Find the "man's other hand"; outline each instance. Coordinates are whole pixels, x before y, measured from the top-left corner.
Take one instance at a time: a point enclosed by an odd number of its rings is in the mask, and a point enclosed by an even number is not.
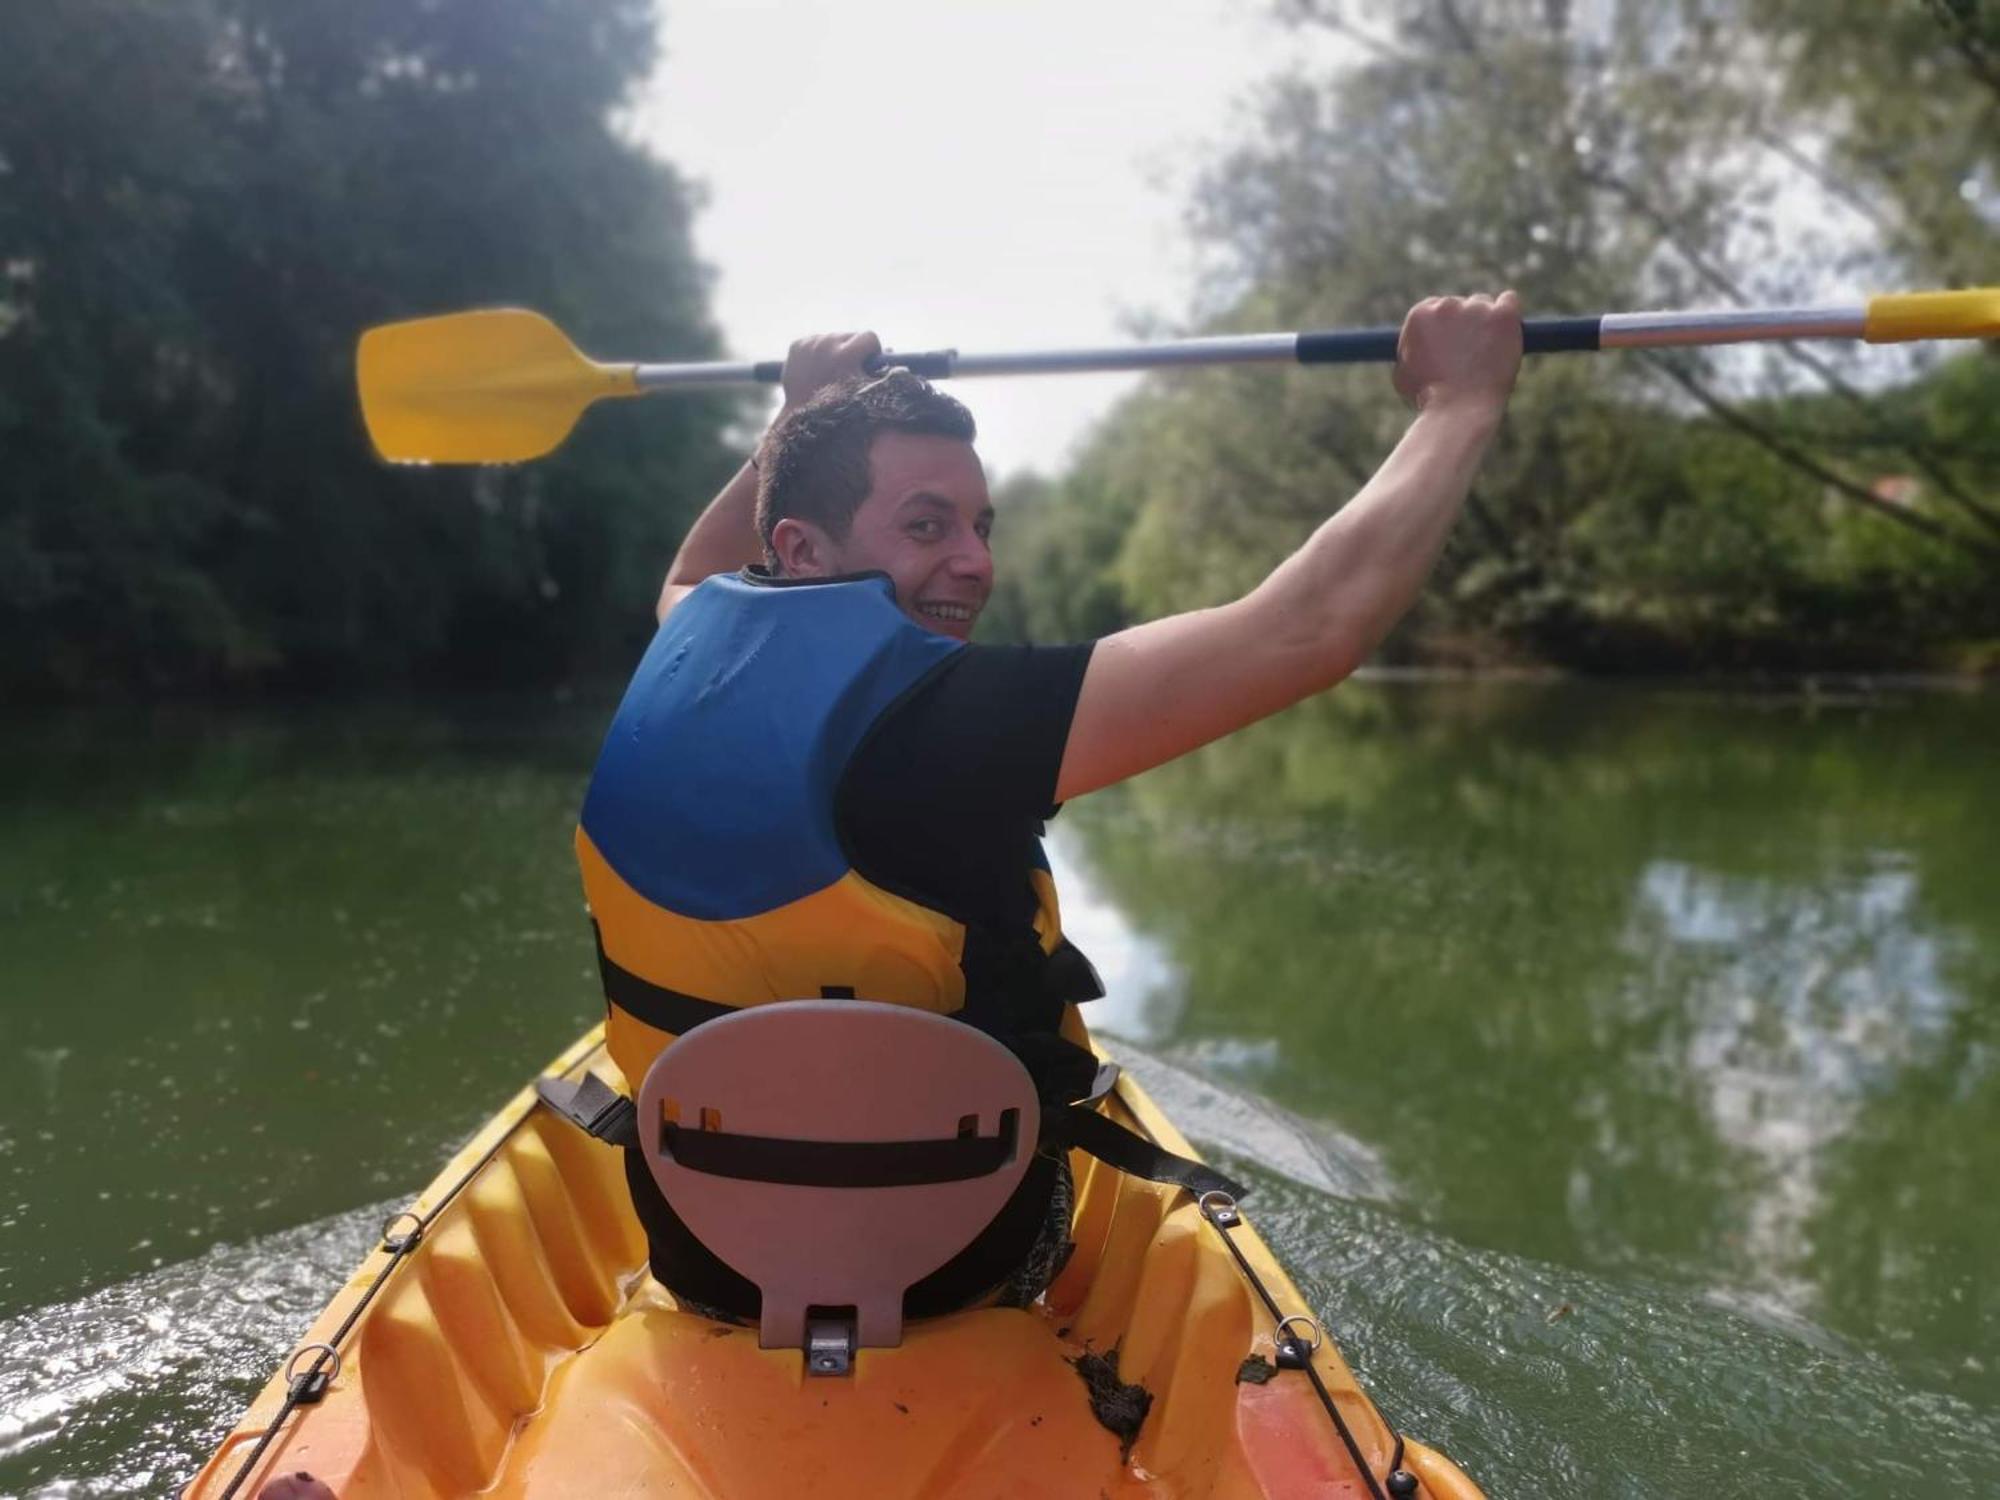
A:
[[[1396,391],[1420,411],[1465,404],[1497,410],[1504,406],[1516,379],[1522,355],[1522,331],[1518,296],[1511,289],[1497,296],[1434,297],[1417,304],[1403,322],[1393,380]]]
[[[782,372],[784,403],[789,408],[798,408],[824,388],[865,372],[866,362],[881,352],[881,341],[872,331],[810,335],[791,344]]]

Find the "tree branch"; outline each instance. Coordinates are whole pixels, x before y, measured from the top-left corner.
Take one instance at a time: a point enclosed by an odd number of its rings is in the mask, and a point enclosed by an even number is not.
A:
[[[1411,54],[1391,40],[1365,30],[1347,19],[1336,10],[1317,4],[1312,0],[1293,0],[1280,11],[1281,19],[1293,26],[1313,26],[1353,42],[1378,58],[1389,61],[1410,61]]]
[[[1905,527],[1977,556],[1990,563],[2000,565],[2000,547],[1922,514],[1885,501],[1864,486],[1838,474],[1718,396],[1676,363],[1652,353],[1641,356],[1652,369],[1670,379],[1722,424],[1750,440],[1781,461],[1816,480],[1839,495]]]
[[[1865,393],[1855,388],[1823,359],[1794,342],[1784,341],[1778,345],[1788,357],[1812,373],[1827,389],[1862,415],[1872,436],[1900,451],[1941,494],[1996,534],[2000,536],[2000,512],[1963,489],[1938,460],[1928,444],[1882,424],[1876,403]],[[1750,305],[1754,299],[1732,275],[1679,235],[1668,215],[1637,189],[1612,173],[1584,172],[1585,183],[1613,192],[1641,217],[1652,223],[1666,244],[1706,283],[1739,305]]]
[[[1977,16],[1981,0],[1928,0],[1928,6],[1975,79],[2000,99],[2000,16],[1982,23]]]
[[[1907,227],[1899,224],[1876,204],[1871,202],[1824,163],[1817,161],[1762,123],[1748,127],[1747,134],[1811,180],[1830,197],[1865,219],[1887,240],[1912,241]]]

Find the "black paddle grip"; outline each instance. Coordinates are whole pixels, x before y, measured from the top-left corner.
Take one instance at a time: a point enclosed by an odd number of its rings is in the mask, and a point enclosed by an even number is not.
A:
[[[1297,340],[1297,360],[1303,364],[1342,363],[1387,363],[1395,360],[1400,327],[1380,327],[1357,330],[1300,333]],[[1600,346],[1600,320],[1599,316],[1526,319],[1523,325],[1524,352],[1530,354],[1597,351]]]
[[[1302,364],[1362,363],[1394,362],[1400,330],[1397,326],[1365,329],[1322,332],[1301,332],[1297,338],[1297,361]]]
[[[1600,349],[1601,321],[1600,316],[1582,316],[1531,319],[1524,322],[1524,352],[1531,354],[1561,352],[1594,352]]]
[[[957,350],[946,349],[920,352],[886,351],[868,360],[865,367],[870,374],[880,375],[893,368],[903,368],[929,380],[951,377],[957,356]]]

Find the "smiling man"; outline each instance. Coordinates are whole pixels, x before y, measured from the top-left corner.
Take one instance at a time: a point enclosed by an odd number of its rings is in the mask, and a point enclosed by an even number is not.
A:
[[[674,1036],[732,1008],[794,998],[853,997],[950,1014],[1005,1040],[1028,1064],[1047,1104],[1082,1097],[1094,1071],[1074,1005],[1101,993],[1090,964],[1065,941],[1039,834],[1057,804],[1165,762],[1340,681],[1366,658],[1421,588],[1500,418],[1521,357],[1518,307],[1503,298],[1432,299],[1407,319],[1394,381],[1419,414],[1383,469],[1262,584],[1236,602],[1139,625],[1099,642],[1041,647],[970,643],[993,583],[992,508],[967,409],[907,371],[862,375],[880,345],[872,334],[824,336],[795,343],[784,369],[785,407],[758,452],[690,530],[660,595],[660,627],[612,724],[585,800],[576,845],[599,942],[610,1054],[634,1087]],[[1071,1200],[1065,1151],[1039,1154],[1012,1200],[974,1244],[907,1293],[906,1315],[940,1313],[987,1296],[1032,1299],[1060,1262]],[[724,1316],[754,1318],[758,1292],[687,1233],[632,1150],[627,1173],[659,1279],[685,1299]]]

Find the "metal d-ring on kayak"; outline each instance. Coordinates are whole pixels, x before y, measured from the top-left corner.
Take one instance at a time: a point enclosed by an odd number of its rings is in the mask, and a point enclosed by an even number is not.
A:
[[[1402,1467],[1405,1444],[1401,1432],[1391,1425],[1395,1443],[1385,1479],[1378,1481],[1331,1394],[1313,1366],[1311,1356],[1324,1342],[1324,1331],[1316,1319],[1305,1313],[1285,1314],[1257,1272],[1230,1236],[1244,1221],[1235,1201],[1228,1193],[1213,1191],[1201,1195],[1197,1205],[1203,1219],[1216,1230],[1245,1278],[1276,1321],[1274,1337],[1281,1367],[1305,1371],[1319,1400],[1334,1425],[1355,1466],[1366,1481],[1372,1500],[1407,1500],[1418,1492],[1416,1477]],[[1310,1330],[1305,1340],[1290,1331],[1295,1322]]]
[[[298,1409],[322,1402],[341,1371],[343,1343],[398,1267],[419,1247],[431,1222],[442,1213],[492,1158],[503,1142],[497,1142],[444,1191],[424,1214],[404,1209],[382,1223],[378,1251],[390,1257],[363,1291],[343,1321],[325,1339],[299,1344],[288,1358],[279,1377],[285,1385],[286,1396],[220,1494],[217,1500],[233,1500],[289,1417]],[[303,1373],[297,1369],[300,1359],[310,1352],[315,1357]],[[399,1233],[396,1227],[407,1219],[412,1227]]]

